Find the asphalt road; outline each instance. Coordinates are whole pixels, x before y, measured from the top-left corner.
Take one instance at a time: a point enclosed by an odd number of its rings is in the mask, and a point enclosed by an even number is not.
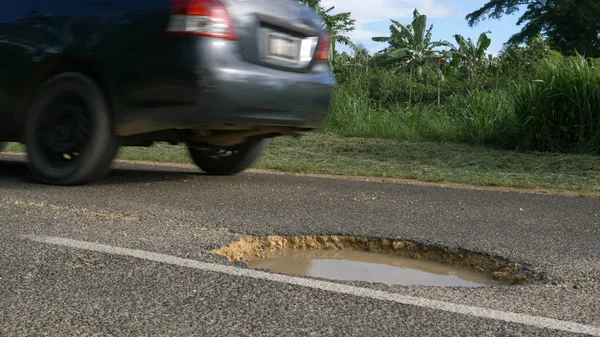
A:
[[[25,165],[17,156],[0,156],[0,336],[41,335],[89,335],[318,336],[329,335],[380,336],[600,335],[600,199],[464,189],[285,175],[246,173],[232,177],[207,177],[192,168],[117,163],[104,181],[91,185],[67,188],[33,184]],[[289,277],[252,270],[209,252],[245,235],[273,235],[334,234],[410,240],[502,256],[526,265],[544,280],[544,284],[482,288],[407,287]]]

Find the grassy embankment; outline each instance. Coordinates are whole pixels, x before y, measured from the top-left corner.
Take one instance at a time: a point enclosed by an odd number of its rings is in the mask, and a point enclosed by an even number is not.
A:
[[[315,133],[297,139],[285,137],[276,139],[270,143],[265,153],[254,167],[301,173],[313,173],[404,178],[435,182],[453,182],[480,185],[490,185],[534,188],[545,188],[584,192],[600,192],[600,160],[597,156],[578,154],[526,153],[495,149],[482,146],[452,143],[401,141],[386,139],[341,137],[329,134]],[[121,159],[184,163],[191,163],[184,147],[159,143],[150,148],[123,148],[119,156]],[[7,150],[20,152],[24,149],[19,144],[11,144]]]

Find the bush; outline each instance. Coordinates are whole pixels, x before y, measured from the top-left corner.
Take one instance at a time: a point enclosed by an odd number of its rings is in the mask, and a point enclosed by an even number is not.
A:
[[[340,87],[358,97],[370,100],[372,104],[386,108],[391,108],[399,105],[404,106],[408,106],[411,84],[412,86],[412,92],[411,105],[420,104],[432,104],[437,102],[437,86],[430,84],[425,84],[414,81],[410,81],[408,74],[403,73],[395,74],[387,69],[375,68],[368,71],[362,71],[351,74],[345,74],[340,81]],[[441,94],[443,100],[453,92],[447,88],[443,88]]]
[[[535,72],[535,79],[519,85],[516,95],[515,113],[522,127],[526,148],[547,151],[600,153],[600,70],[580,56],[565,58],[550,58],[543,61],[537,68]]]

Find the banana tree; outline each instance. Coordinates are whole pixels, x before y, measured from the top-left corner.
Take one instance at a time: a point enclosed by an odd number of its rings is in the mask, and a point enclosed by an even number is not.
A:
[[[355,28],[355,20],[351,18],[351,13],[347,12],[335,14],[329,14],[336,8],[333,6],[327,9],[322,8],[320,0],[298,0],[302,3],[313,9],[316,13],[320,15],[324,22],[330,37],[330,64],[333,69],[336,52],[336,42],[350,47],[354,49],[355,45],[345,34],[354,30]]]
[[[453,35],[459,47],[452,50],[452,63],[454,67],[465,72],[471,85],[475,85],[478,75],[482,70],[493,62],[491,55],[487,55],[486,52],[491,43],[491,39],[487,36],[488,32],[481,33],[476,44],[470,38],[466,39],[460,34]]]
[[[388,63],[396,65],[396,71],[408,67],[411,84],[414,74],[421,82],[423,79],[423,74],[425,67],[432,66],[435,60],[441,53],[435,49],[442,47],[452,47],[452,43],[445,41],[432,41],[432,34],[433,24],[426,31],[427,25],[427,16],[419,13],[416,8],[413,13],[413,19],[412,23],[408,25],[404,25],[395,20],[389,20],[393,23],[390,27],[391,36],[373,37],[372,40],[378,42],[387,42],[389,46],[381,52],[389,56]],[[409,105],[411,104],[412,96],[412,84],[409,90]]]

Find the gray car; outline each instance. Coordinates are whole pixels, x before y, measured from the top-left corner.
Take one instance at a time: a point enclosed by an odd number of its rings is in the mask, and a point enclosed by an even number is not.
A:
[[[259,157],[267,138],[313,131],[322,125],[327,114],[335,82],[329,66],[330,40],[321,18],[311,9],[292,0],[115,0],[102,2],[90,0],[29,0],[3,3],[0,7],[0,142],[19,142],[26,145],[30,170],[38,180],[50,184],[69,185],[87,183],[102,177],[121,146],[150,146],[155,142],[184,143],[188,147],[191,158],[206,173],[219,175],[235,174],[247,168]]]

